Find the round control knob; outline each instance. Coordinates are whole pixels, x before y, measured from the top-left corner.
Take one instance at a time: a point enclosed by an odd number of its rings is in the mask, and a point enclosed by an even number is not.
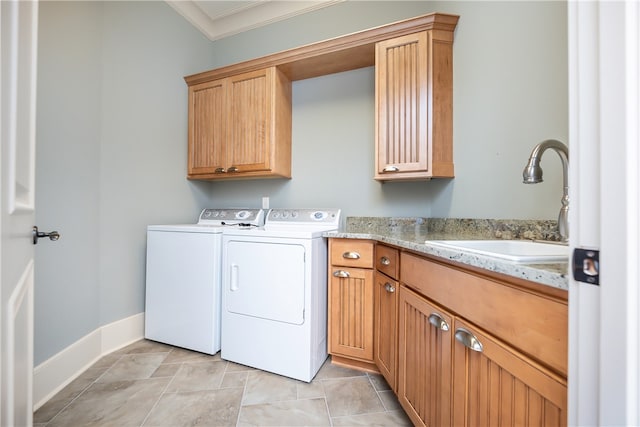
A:
[[[245,219],[249,217],[250,213],[249,211],[243,210],[245,211],[241,211],[237,212],[236,217],[236,218],[241,219]]]

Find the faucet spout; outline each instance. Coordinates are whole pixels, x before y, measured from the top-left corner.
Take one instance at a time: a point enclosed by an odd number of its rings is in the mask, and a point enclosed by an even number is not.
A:
[[[526,184],[535,184],[543,181],[542,176],[542,170],[540,166],[540,161],[543,154],[547,149],[552,149],[558,154],[562,162],[563,184],[563,195],[561,201],[561,207],[558,219],[558,231],[563,241],[567,242],[569,237],[568,216],[569,205],[568,186],[568,174],[569,154],[567,146],[558,140],[550,139],[537,144],[532,151],[527,164],[523,172],[523,182]]]

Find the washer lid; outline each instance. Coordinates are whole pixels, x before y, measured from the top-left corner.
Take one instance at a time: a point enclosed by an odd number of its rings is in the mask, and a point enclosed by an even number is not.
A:
[[[219,226],[210,225],[188,224],[172,224],[170,225],[149,225],[147,228],[148,231],[171,232],[196,233],[207,233],[218,234],[222,233],[223,227]]]

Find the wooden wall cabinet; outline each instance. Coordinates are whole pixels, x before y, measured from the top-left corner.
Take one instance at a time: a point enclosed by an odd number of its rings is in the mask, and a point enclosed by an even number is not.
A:
[[[565,426],[567,422],[567,328],[568,316],[566,300],[499,281],[489,279],[407,253],[401,255],[401,276],[399,334],[399,401],[415,425],[462,426],[495,425],[530,425]],[[447,331],[434,329],[440,322],[433,314],[443,318],[448,325]]]
[[[375,179],[383,181],[390,180],[414,180],[438,177],[454,178],[453,145],[453,29],[432,29],[379,42],[376,46],[376,148],[375,152],[376,164]]]
[[[397,340],[399,283],[397,279],[399,274],[399,251],[394,248],[380,244],[376,244],[375,253],[376,267],[374,293],[374,362],[392,390],[397,391],[396,382],[398,344]]]
[[[189,86],[188,179],[228,179],[278,177],[291,178],[291,81],[274,66],[263,69],[244,73]]]
[[[452,144],[452,50],[453,34],[459,19],[457,15],[432,13],[319,42],[184,77],[189,89],[189,144],[188,179],[226,179],[276,177],[290,178],[291,136],[291,82],[371,66],[376,66],[376,180],[427,179],[434,177],[453,177]]]
[[[373,328],[374,310],[374,284],[373,255],[374,243],[370,241],[347,239],[329,239],[330,266],[329,272],[328,309],[329,313],[328,332],[328,351],[332,358],[332,362],[346,366],[355,367],[377,372],[373,358],[374,346]]]

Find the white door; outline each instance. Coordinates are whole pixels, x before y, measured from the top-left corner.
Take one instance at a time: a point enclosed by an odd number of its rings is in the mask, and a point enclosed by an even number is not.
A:
[[[569,362],[569,425],[584,426],[640,426],[640,289],[640,156],[640,3],[636,0],[585,2],[571,0],[568,4],[569,28],[571,195],[571,246],[600,249],[600,285],[596,286],[571,280],[569,294],[570,327]]]
[[[0,154],[0,171],[1,175],[0,198],[0,372],[1,387],[0,426],[27,426],[32,424],[33,317],[34,252],[32,238],[32,229],[34,223],[35,161],[35,105],[38,2],[10,1],[2,0],[0,4],[0,38],[1,46],[0,127],[1,131]]]

